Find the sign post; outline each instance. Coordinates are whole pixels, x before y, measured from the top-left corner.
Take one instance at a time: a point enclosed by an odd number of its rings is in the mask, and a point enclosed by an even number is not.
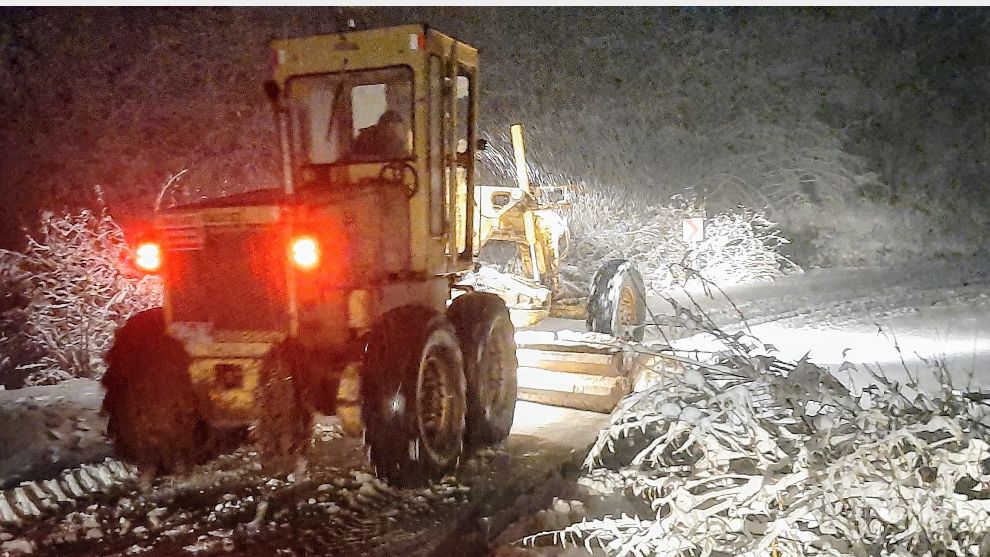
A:
[[[705,221],[704,217],[692,217],[683,220],[683,242],[690,244],[690,254],[691,268],[698,272],[697,260],[698,254],[697,245],[705,239]]]

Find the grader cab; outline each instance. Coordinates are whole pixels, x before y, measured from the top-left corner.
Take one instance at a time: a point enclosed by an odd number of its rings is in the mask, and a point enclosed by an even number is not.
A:
[[[481,241],[495,235],[518,238],[535,251],[542,240],[524,223],[515,235],[477,209],[481,197],[474,184],[478,101],[478,53],[474,48],[419,24],[392,28],[274,41],[275,78],[266,85],[281,136],[283,186],[179,206],[157,213],[153,233],[137,248],[137,265],[163,276],[165,305],[132,317],[118,332],[107,358],[104,411],[108,416],[108,433],[121,457],[141,466],[169,473],[205,461],[241,442],[251,428],[266,463],[281,471],[295,464],[309,443],[313,414],[338,415],[348,433],[363,433],[377,473],[399,484],[418,484],[453,470],[464,453],[503,440],[512,426],[517,394],[517,357],[513,323],[503,297],[463,286],[463,275],[473,270]],[[636,312],[623,314],[615,287],[630,284],[631,272],[611,270],[591,303],[590,324],[605,332],[637,320]],[[544,270],[553,252],[531,252]],[[513,203],[526,216],[526,204]]]

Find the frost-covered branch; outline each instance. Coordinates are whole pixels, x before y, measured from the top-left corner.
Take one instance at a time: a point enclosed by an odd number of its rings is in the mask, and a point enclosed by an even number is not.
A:
[[[990,448],[979,424],[987,413],[980,397],[968,396],[947,385],[935,396],[877,375],[875,383],[860,393],[849,392],[827,371],[804,360],[790,365],[767,356],[739,355],[739,346],[718,356],[720,362],[691,366],[688,358],[677,358],[686,369],[678,373],[657,365],[654,385],[625,399],[613,414],[611,422],[600,434],[585,460],[586,474],[578,481],[598,494],[622,494],[639,503],[639,516],[586,520],[558,531],[531,535],[523,543],[602,547],[607,555],[766,555],[775,550],[780,555],[977,555],[990,530]],[[640,348],[642,358],[651,350]]]
[[[683,220],[703,213],[689,202],[677,206],[658,206],[643,208],[620,202],[602,193],[589,193],[579,199],[569,214],[572,230],[572,246],[563,271],[566,278],[576,281],[589,280],[601,262],[618,256],[634,261],[643,274],[647,289],[654,293],[661,292],[675,285],[686,283],[696,275],[723,285],[770,280],[797,268],[781,254],[779,248],[788,242],[763,214],[740,207],[736,211],[721,213],[706,219],[704,240],[696,243],[685,242],[682,235]]]
[[[6,304],[1,317],[3,335],[0,342],[7,359],[1,362],[0,372],[25,372],[28,385],[52,383],[74,377],[99,377],[104,371],[103,352],[110,346],[115,328],[134,312],[161,304],[161,285],[157,278],[134,274],[129,263],[132,256],[121,229],[108,214],[84,210],[79,213],[61,216],[44,213],[37,233],[29,237],[24,254],[0,249],[0,279],[8,287],[6,296],[18,299]]]

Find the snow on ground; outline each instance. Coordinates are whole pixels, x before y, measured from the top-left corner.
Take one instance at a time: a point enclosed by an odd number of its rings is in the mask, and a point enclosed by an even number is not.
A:
[[[250,445],[181,476],[162,477],[142,489],[136,477],[64,502],[60,508],[19,524],[0,524],[0,556],[29,554],[91,557],[97,555],[232,555],[258,557],[280,554],[331,555],[405,555],[484,554],[488,535],[494,535],[524,512],[536,511],[569,483],[560,477],[563,469],[576,470],[588,444],[609,418],[605,415],[519,403],[518,426],[504,445],[484,451],[465,462],[457,478],[449,477],[426,488],[396,489],[375,478],[359,439],[342,438],[334,419],[321,420],[310,452],[310,467],[301,475],[272,477],[263,475],[256,451]]]
[[[466,535],[500,531],[522,512],[535,512],[568,484],[560,478],[560,469],[575,470],[596,433],[608,422],[607,415],[519,402],[512,434],[505,445],[468,460],[457,480],[451,477],[426,489],[395,490],[374,478],[360,440],[343,438],[335,418],[319,419],[311,448],[309,470],[297,478],[263,476],[256,453],[250,445],[181,476],[161,478],[143,489],[133,473],[75,495],[60,481],[68,500],[60,498],[58,511],[32,498],[41,511],[40,516],[11,524],[0,521],[0,556],[29,554],[44,555],[235,555],[266,556],[287,548],[307,554],[424,555],[446,552]],[[60,470],[81,462],[101,460],[108,452],[97,413],[102,395],[98,383],[79,380],[56,386],[31,388],[1,393],[6,422],[17,427],[0,427],[0,445],[13,473],[4,477],[8,486],[22,480],[55,478]],[[71,446],[45,434],[50,430],[95,432],[94,445],[87,436],[83,446],[101,448],[92,452],[68,451]],[[16,490],[37,494],[51,487],[48,481],[0,494],[8,499],[8,509],[17,506]],[[472,547],[485,547],[484,536],[472,540]]]
[[[966,386],[972,377],[974,387],[990,386],[990,255],[915,262],[897,266],[857,268],[817,269],[778,278],[774,281],[723,287],[722,291],[710,287],[711,297],[699,285],[672,291],[668,295],[686,308],[700,308],[725,332],[745,331],[777,350],[772,353],[782,360],[797,361],[807,353],[810,361],[837,371],[844,362],[879,366],[894,379],[907,379],[904,369],[931,385],[930,363],[943,362],[960,388]],[[663,334],[649,330],[647,340],[664,341],[663,335],[681,355],[703,357],[705,353],[724,349],[709,335],[678,328],[663,327]],[[674,313],[669,303],[661,297],[651,297],[648,305],[661,323]],[[536,327],[542,330],[580,329],[584,324],[573,320],[547,319]],[[852,374],[845,370],[836,375],[850,386],[863,387],[869,373]]]
[[[51,386],[40,386],[0,392],[0,489],[6,489],[21,481],[50,478],[63,469],[85,463],[98,461],[109,455],[111,448],[104,435],[107,420],[98,415],[103,396],[102,387],[95,381],[78,379]]]
[[[692,299],[726,332],[745,330],[777,350],[776,357],[795,362],[807,353],[811,362],[828,367],[849,386],[860,389],[871,380],[865,371],[838,371],[844,362],[881,367],[892,379],[905,380],[909,373],[930,388],[937,386],[931,368],[940,362],[948,369],[957,387],[990,387],[990,258],[986,256],[920,262],[894,267],[821,269],[781,278],[773,282],[724,288],[724,292],[737,307],[733,308],[718,291],[709,299],[698,287],[674,294],[679,303],[689,306]],[[719,349],[710,335],[701,334],[675,340],[672,346],[683,351]],[[657,312],[669,311],[669,303],[654,298],[650,304]]]

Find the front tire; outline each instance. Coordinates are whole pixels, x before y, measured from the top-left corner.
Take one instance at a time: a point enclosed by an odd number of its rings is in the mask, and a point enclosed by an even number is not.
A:
[[[607,334],[623,340],[632,341],[642,341],[645,335],[646,303],[644,298],[645,288],[641,274],[630,261],[623,259],[614,259],[606,262],[596,273],[593,279],[588,301],[586,323],[589,331]]]
[[[364,373],[361,384],[362,396],[362,419],[365,424],[365,441],[369,445],[371,460],[380,476],[399,486],[422,485],[455,469],[461,456],[465,423],[465,385],[461,352],[454,329],[445,317],[434,309],[422,306],[404,306],[386,313],[371,331],[366,351]]]
[[[106,357],[108,369],[101,381],[106,392],[100,412],[108,417],[107,435],[113,443],[116,454],[129,463],[161,473],[185,472],[190,466],[205,462],[216,455],[219,437],[202,417],[196,396],[187,371],[189,358],[181,344],[165,334],[165,322],[161,307],[136,314],[116,332],[114,342]]]
[[[466,385],[467,412],[465,441],[468,448],[472,451],[490,444],[499,443],[509,435],[513,421],[517,395],[517,361],[514,331],[509,312],[504,301],[498,296],[490,293],[470,292],[456,298],[447,310],[447,315],[456,330],[463,356]]]

